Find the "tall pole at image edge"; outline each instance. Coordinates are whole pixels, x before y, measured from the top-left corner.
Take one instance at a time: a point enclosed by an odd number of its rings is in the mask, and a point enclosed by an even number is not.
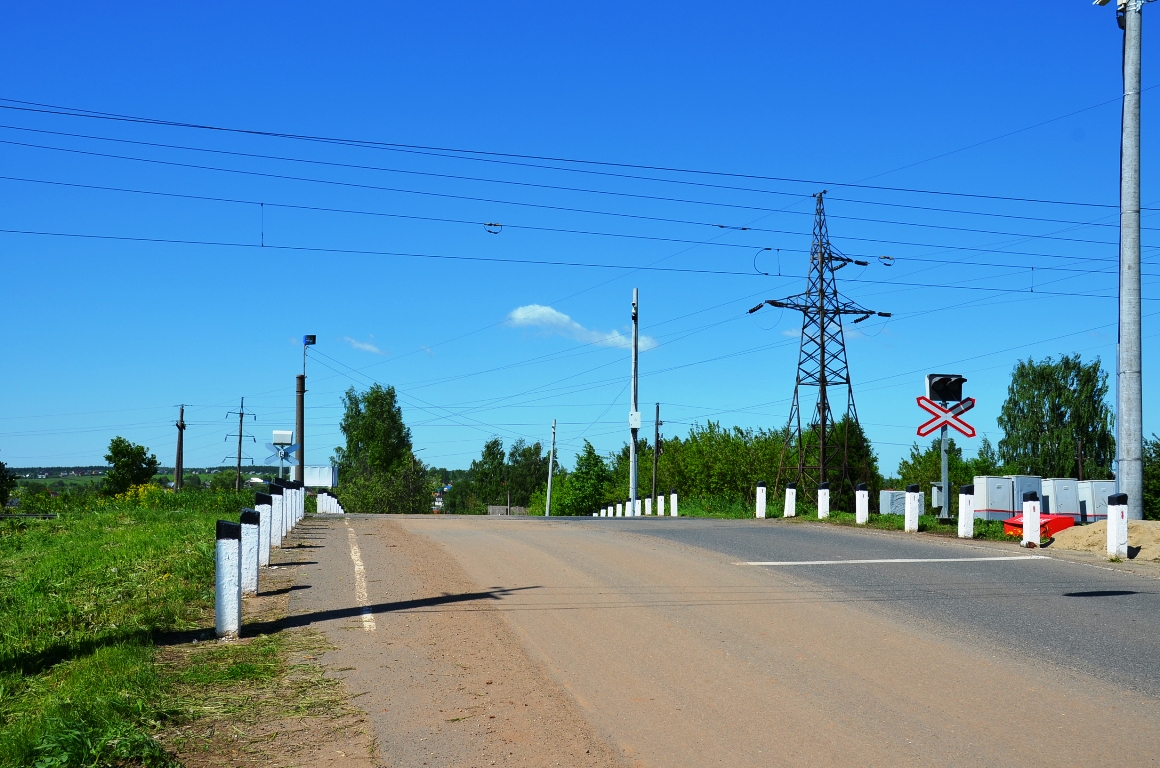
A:
[[[549,453],[549,462],[547,486],[545,510],[545,516],[550,516],[552,489],[552,479],[554,468],[554,461],[556,437],[556,421],[554,418],[552,426],[551,445]]]

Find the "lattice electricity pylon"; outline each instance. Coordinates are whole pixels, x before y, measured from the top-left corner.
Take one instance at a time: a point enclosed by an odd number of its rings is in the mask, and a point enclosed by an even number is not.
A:
[[[784,445],[774,488],[779,487],[783,472],[788,479],[790,468],[785,466],[788,451],[793,450],[797,456],[796,479],[801,495],[814,500],[819,484],[839,480],[843,486],[849,483],[848,442],[849,428],[844,431],[840,447],[828,445],[828,431],[834,421],[828,389],[834,386],[845,386],[847,424],[857,424],[858,420],[847,362],[842,321],[842,315],[858,315],[855,325],[873,316],[890,317],[890,313],[868,310],[841,296],[837,290],[835,272],[850,263],[867,267],[867,262],[849,258],[834,249],[830,243],[823,202],[825,190],[816,197],[816,207],[807,291],[781,300],[768,300],[750,310],[751,314],[766,305],[803,312],[803,322],[796,381]],[[803,439],[800,392],[802,387],[818,387],[818,397]]]

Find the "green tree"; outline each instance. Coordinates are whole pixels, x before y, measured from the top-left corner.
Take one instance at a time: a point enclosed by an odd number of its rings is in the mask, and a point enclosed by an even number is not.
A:
[[[1084,479],[1111,478],[1115,447],[1112,412],[1107,400],[1108,389],[1107,376],[1098,358],[1085,365],[1078,355],[1063,356],[1057,361],[1050,357],[1038,362],[1031,359],[1017,363],[1013,371],[1006,401],[1002,405],[998,422],[1005,435],[997,445],[1001,462],[1014,471],[1046,477],[1078,477],[1081,469]]]
[[[391,472],[412,460],[412,446],[410,430],[405,426],[394,386],[383,387],[376,383],[360,394],[352,386],[343,396],[344,414],[340,427],[346,442],[345,447],[336,448],[334,459],[339,471],[340,483],[343,475],[372,475]]]
[[[335,449],[334,462],[339,470],[338,496],[346,511],[357,513],[425,513],[431,511],[431,497],[438,479],[427,475],[427,467],[414,456],[409,428],[405,425],[395,389],[376,384],[361,393],[350,387],[343,396],[344,414],[340,427],[347,445]]]
[[[610,478],[609,469],[605,461],[595,450],[589,441],[585,440],[583,448],[576,459],[575,469],[571,472],[553,478],[553,514],[570,515],[589,515],[600,508],[605,501],[606,487]]]
[[[148,483],[156,473],[159,465],[157,457],[149,453],[147,447],[131,443],[118,435],[112,439],[109,445],[109,453],[104,457],[111,467],[107,474],[102,488],[106,494],[113,495],[125,492],[130,486]]]
[[[1143,442],[1143,496],[1144,518],[1150,520],[1160,520],[1160,439],[1154,433],[1151,439],[1145,438]]]
[[[511,492],[511,502],[513,506],[526,507],[533,493],[542,486],[546,486],[548,470],[548,456],[539,442],[529,445],[521,438],[512,444],[508,452],[505,482],[507,490]]]
[[[7,468],[5,462],[0,462],[0,508],[4,507],[8,502],[11,492],[16,488],[17,482],[17,476]]]

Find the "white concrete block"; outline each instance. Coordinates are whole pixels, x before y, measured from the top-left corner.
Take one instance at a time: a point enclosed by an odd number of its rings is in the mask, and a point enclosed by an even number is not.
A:
[[[624,503],[616,503],[616,517],[624,517]]]
[[[1107,514],[1107,549],[1108,557],[1124,559],[1128,557],[1128,541],[1127,494],[1115,494],[1108,497]]]
[[[283,496],[279,494],[271,494],[272,507],[271,528],[271,549],[280,548],[282,539],[284,535],[283,512]]]
[[[819,519],[824,519],[829,517],[830,509],[830,492],[828,488],[818,488],[818,495],[817,506]]]
[[[272,507],[267,494],[256,494],[256,502],[266,502],[255,504],[255,510],[260,514],[259,539],[259,567],[268,567],[270,559],[270,545]]]
[[[652,498],[644,498],[644,516],[652,516]]]
[[[766,519],[766,497],[767,491],[766,484],[762,481],[757,484],[756,491],[756,519]]]
[[[1040,547],[1041,535],[1040,516],[1041,504],[1036,493],[1034,500],[1026,499],[1022,502],[1023,533],[1021,546],[1031,548]]]
[[[783,513],[784,517],[796,517],[796,484],[792,483],[787,486],[786,490],[785,505]]]
[[[240,568],[241,590],[243,595],[256,595],[259,587],[259,551],[260,529],[260,516],[257,511],[250,509],[241,511]]]
[[[678,495],[675,490],[670,493],[670,516],[675,517],[679,517],[678,506]]]
[[[215,559],[215,629],[218,637],[237,637],[240,631],[241,616],[240,548],[241,524],[217,520]]]
[[[869,509],[869,490],[860,487],[855,493],[856,511],[856,524],[860,525],[864,525],[868,523]]]
[[[922,494],[919,490],[912,490],[918,486],[908,486],[906,494],[904,516],[904,532],[918,532],[921,507]]]
[[[663,494],[657,496],[657,516],[665,516],[665,498]]]
[[[974,524],[975,514],[974,510],[975,498],[973,493],[964,493],[960,492],[959,496],[958,529],[958,538],[973,539],[974,535]],[[965,486],[964,488],[973,488],[973,486]]]

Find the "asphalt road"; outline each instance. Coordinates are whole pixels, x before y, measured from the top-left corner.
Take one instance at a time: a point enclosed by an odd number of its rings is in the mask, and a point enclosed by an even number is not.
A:
[[[1153,697],[1160,697],[1160,581],[1097,566],[1053,558],[1050,548],[1037,551],[1049,558],[999,561],[878,563],[786,566],[753,566],[780,570],[793,579],[814,584],[830,592],[828,599],[873,604],[878,611],[889,611],[897,620],[922,625],[927,630],[958,638],[979,638],[991,646],[1071,669],[1082,670]],[[1014,545],[976,543],[809,523],[654,519],[612,519],[587,522],[610,524],[634,532],[715,551],[744,562],[909,559],[981,558],[1030,554]]]
[[[1049,557],[1032,557],[1019,548],[805,523],[679,519],[535,519],[444,516],[352,517],[310,521],[313,563],[303,563],[289,622],[323,630],[334,647],[324,660],[358,697],[386,765],[764,766],[1037,766],[1160,763],[1160,687],[1156,686],[1157,579]]]

